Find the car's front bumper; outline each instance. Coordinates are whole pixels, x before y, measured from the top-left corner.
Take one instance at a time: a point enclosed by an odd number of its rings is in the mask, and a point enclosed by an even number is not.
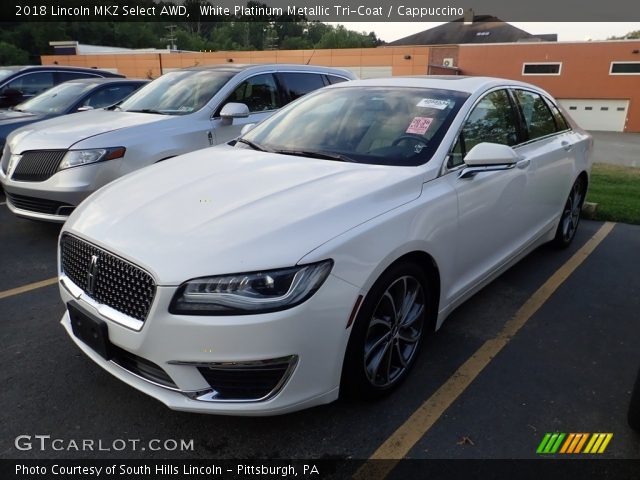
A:
[[[163,386],[144,378],[110,360],[106,360],[73,334],[68,310],[64,315],[61,323],[74,341],[88,356],[106,370],[124,382],[153,397],[175,410],[236,415],[269,415],[285,413],[333,401],[337,398],[343,359],[349,334],[346,325],[360,290],[331,274],[315,295],[299,306],[283,311],[257,315],[233,316],[190,316],[170,314],[168,308],[177,287],[158,287],[153,306],[141,329],[136,331],[101,315],[94,302],[85,295],[75,296],[64,286],[59,286],[64,303],[74,302],[88,313],[106,322],[110,342],[120,348],[161,367],[175,384],[175,388]],[[264,363],[287,357],[292,365],[275,391],[261,399],[217,399],[210,394],[214,390],[196,366],[217,364],[234,365]]]
[[[4,188],[6,195],[8,208],[18,216],[38,220],[62,223],[66,220],[76,206],[97,189],[119,176],[121,159],[117,159],[63,170],[56,173],[46,180],[37,182],[12,180],[0,167],[0,182]]]

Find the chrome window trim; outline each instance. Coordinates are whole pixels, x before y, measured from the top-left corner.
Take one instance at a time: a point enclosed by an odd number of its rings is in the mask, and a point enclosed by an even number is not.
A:
[[[458,140],[460,134],[468,118],[475,108],[485,96],[494,91],[501,90],[522,90],[537,94],[544,98],[549,100],[553,104],[561,111],[559,105],[542,92],[526,86],[514,85],[502,85],[504,86],[493,87],[483,92],[473,104],[465,116],[458,129],[454,138],[447,151],[447,153],[441,166],[439,177],[459,170],[466,166],[463,163],[452,168],[447,167],[448,159]],[[573,130],[568,121],[565,120],[569,128],[565,130],[555,132],[551,134],[526,141],[512,146],[514,150],[521,147],[526,146],[539,141],[564,134]]]
[[[75,73],[81,73],[98,78],[110,78],[108,77],[103,77],[100,75],[89,72],[79,71],[75,70],[71,70],[41,69],[43,70],[30,71],[18,74],[0,85],[0,90],[5,88],[6,84],[10,83],[24,76],[36,73],[50,73],[54,74],[59,73],[68,73],[66,72]],[[55,82],[52,86],[56,86]]]

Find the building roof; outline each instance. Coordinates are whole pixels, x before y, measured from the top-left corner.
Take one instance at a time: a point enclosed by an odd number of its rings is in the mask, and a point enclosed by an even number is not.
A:
[[[411,35],[389,43],[390,46],[405,45],[429,45],[452,44],[497,43],[527,42],[544,40],[549,41],[557,40],[557,34],[549,34],[537,36],[513,26],[492,15],[475,15],[471,12],[463,17],[427,30]]]

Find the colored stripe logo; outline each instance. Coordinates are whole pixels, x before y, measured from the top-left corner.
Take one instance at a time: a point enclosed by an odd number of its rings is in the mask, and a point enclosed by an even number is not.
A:
[[[567,434],[563,433],[546,433],[543,438],[536,451],[539,454],[577,454],[581,453],[586,454],[603,454],[613,436],[613,433],[571,433]]]

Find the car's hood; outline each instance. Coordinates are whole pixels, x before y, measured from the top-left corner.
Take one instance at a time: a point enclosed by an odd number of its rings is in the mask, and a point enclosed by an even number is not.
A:
[[[12,131],[25,125],[46,119],[52,116],[41,114],[36,114],[25,112],[21,112],[10,110],[2,110],[0,113],[0,136],[5,137]]]
[[[4,124],[8,122],[22,121],[26,119],[37,118],[45,118],[45,114],[38,114],[7,109],[3,109],[5,110],[0,110],[0,123]]]
[[[372,218],[417,198],[421,193],[422,177],[417,168],[375,166],[279,155],[238,149],[210,148],[184,155],[140,170],[120,179],[92,195],[77,208],[63,227],[150,270],[162,285],[175,285],[193,277],[291,266],[319,245]]]
[[[63,149],[70,148],[76,143],[90,137],[129,127],[169,120],[175,117],[152,114],[114,111],[106,110],[97,110],[74,114],[70,116],[63,116],[43,121],[21,129],[13,133],[8,139],[12,152],[19,154],[27,150],[50,149]]]

